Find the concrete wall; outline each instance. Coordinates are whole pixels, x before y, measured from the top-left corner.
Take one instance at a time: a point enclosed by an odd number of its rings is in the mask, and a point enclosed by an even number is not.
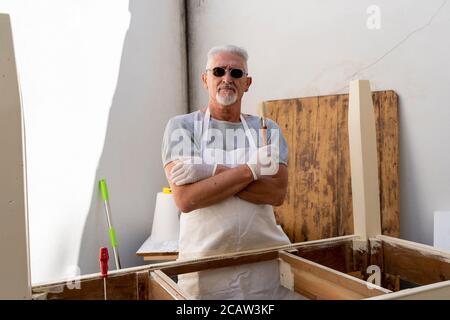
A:
[[[446,144],[450,137],[450,92],[448,88],[450,81],[450,45],[447,39],[450,28],[450,4],[446,1],[436,0],[428,2],[403,0],[393,1],[381,0],[377,1],[291,0],[229,0],[225,3],[219,0],[188,1],[188,44],[190,67],[190,106],[193,110],[207,103],[207,95],[200,82],[200,74],[205,67],[207,50],[214,45],[231,43],[243,46],[250,52],[249,69],[254,83],[245,97],[243,111],[256,114],[257,101],[348,92],[349,79],[369,79],[373,90],[393,89],[400,95],[400,143],[401,238],[432,245],[433,233],[433,211],[450,209],[450,153]],[[370,5],[378,5],[380,21],[378,26],[377,15]]]
[[[0,12],[10,13],[23,101],[27,146],[28,184],[32,283],[58,280],[78,274],[98,272],[98,253],[101,246],[110,247],[110,268],[114,268],[113,254],[109,244],[105,213],[98,189],[98,180],[105,177],[108,183],[113,221],[116,229],[123,268],[144,263],[134,254],[144,240],[150,235],[156,194],[166,184],[160,156],[160,144],[166,122],[173,115],[187,112],[184,4],[183,0],[121,0],[117,1],[99,0],[82,1],[78,0],[0,0]]]

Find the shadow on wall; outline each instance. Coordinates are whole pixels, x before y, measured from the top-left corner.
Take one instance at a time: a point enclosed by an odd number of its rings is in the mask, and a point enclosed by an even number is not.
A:
[[[104,206],[98,187],[98,181],[104,177],[107,181],[109,191],[112,219],[116,232],[122,268],[144,264],[143,260],[134,254],[150,234],[156,193],[166,184],[161,162],[160,147],[165,125],[170,116],[159,115],[155,114],[154,105],[164,108],[163,102],[155,99],[164,95],[160,87],[162,82],[158,80],[164,67],[162,49],[165,40],[154,16],[159,2],[143,0],[133,0],[128,4],[131,17],[130,25],[125,37],[117,85],[110,110],[104,145],[93,183],[92,199],[81,240],[78,262],[81,274],[99,273],[99,247],[109,247],[109,270],[115,269],[114,257],[108,234],[108,229]]]

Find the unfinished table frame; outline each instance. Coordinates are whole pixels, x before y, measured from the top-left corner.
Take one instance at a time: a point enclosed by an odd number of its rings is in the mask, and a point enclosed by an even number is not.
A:
[[[348,236],[298,243],[290,245],[218,256],[207,257],[195,260],[177,261],[115,271],[107,278],[107,299],[129,299],[148,300],[171,299],[178,300],[191,298],[174,282],[174,277],[184,273],[218,269],[225,267],[277,259],[280,264],[280,278],[282,285],[301,294],[309,299],[376,299],[380,300],[401,299],[450,299],[450,254],[425,245],[381,235],[368,239],[365,243],[360,236]],[[33,288],[34,297],[44,299],[103,299],[103,279],[98,273],[66,281],[40,285]],[[370,271],[375,266],[379,268],[379,274]],[[73,286],[77,280],[79,285]]]

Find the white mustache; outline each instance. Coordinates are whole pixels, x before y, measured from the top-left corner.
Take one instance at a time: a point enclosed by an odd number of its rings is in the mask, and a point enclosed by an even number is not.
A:
[[[234,89],[232,90],[236,91],[236,88],[234,86],[230,85],[221,85],[223,86],[219,86],[217,90],[218,91],[222,90],[223,89]]]

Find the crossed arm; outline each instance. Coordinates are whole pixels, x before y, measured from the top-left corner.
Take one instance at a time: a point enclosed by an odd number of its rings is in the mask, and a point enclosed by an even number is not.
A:
[[[287,172],[287,168],[284,164],[280,164],[278,172],[274,175],[270,176],[264,176],[254,182],[253,175],[247,165],[241,165],[234,168],[230,168],[220,165],[217,167],[215,175],[206,179],[189,184],[178,186],[172,183],[169,178],[171,169],[176,164],[175,160],[164,167],[166,176],[174,195],[175,202],[179,209],[185,213],[217,203],[231,196],[236,196],[244,200],[257,204],[269,204],[274,206],[278,206],[282,204],[286,194],[288,178]]]

